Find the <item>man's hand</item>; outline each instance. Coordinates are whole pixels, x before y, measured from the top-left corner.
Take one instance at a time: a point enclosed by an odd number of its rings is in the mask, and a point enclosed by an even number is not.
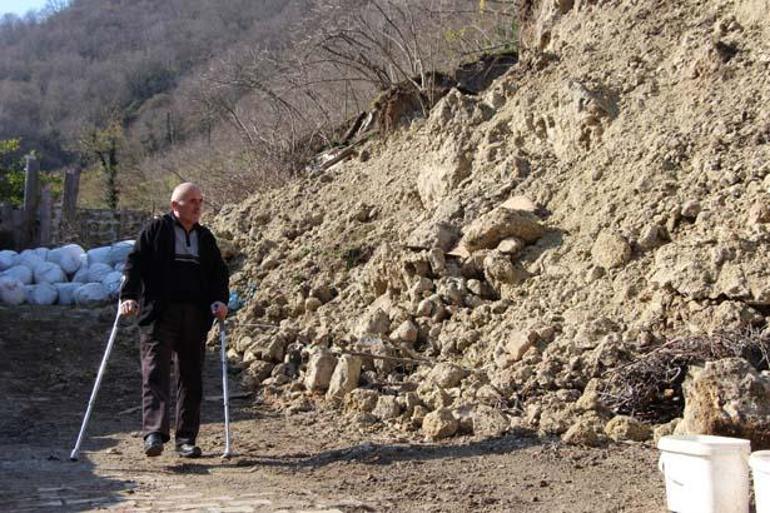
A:
[[[223,320],[227,317],[228,310],[227,306],[223,303],[219,301],[215,301],[211,306],[211,310],[213,315],[219,319]]]
[[[119,309],[122,316],[128,316],[137,315],[139,312],[139,305],[137,301],[133,300],[125,300],[120,303]]]

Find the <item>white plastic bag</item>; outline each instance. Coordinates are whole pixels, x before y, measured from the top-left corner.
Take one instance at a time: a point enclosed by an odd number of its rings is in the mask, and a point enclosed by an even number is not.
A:
[[[28,267],[24,265],[17,265],[7,270],[2,273],[2,276],[14,279],[20,282],[24,285],[28,285],[32,283],[33,279],[33,274],[32,270]]]
[[[110,264],[110,258],[111,246],[105,246],[92,249],[87,251],[88,265],[91,266],[98,263],[103,264]]]
[[[70,274],[74,273],[81,267],[81,255],[85,254],[83,248],[76,244],[70,244],[52,250],[48,252],[47,260],[60,266],[65,273]]]
[[[3,304],[15,306],[23,304],[26,300],[26,296],[25,285],[20,282],[19,281],[9,277],[0,277],[0,300]]]
[[[44,258],[43,258],[37,253],[33,250],[23,250],[19,255],[17,259],[17,265],[23,265],[27,267],[33,271],[39,265],[45,262]]]
[[[116,298],[118,294],[122,278],[122,273],[116,271],[108,274],[101,283],[104,285],[111,297]]]
[[[107,264],[103,263],[96,263],[89,266],[88,275],[88,283],[94,283],[98,282],[100,283],[106,278],[108,274],[114,272],[113,268]]]
[[[88,283],[77,288],[75,292],[75,301],[78,306],[93,306],[105,303],[109,298],[109,294],[106,288],[100,283]]]
[[[0,253],[0,272],[4,271],[12,267],[17,264],[18,253],[14,251],[10,250],[2,250]]]
[[[52,285],[48,283],[42,283],[35,285],[29,286],[27,293],[27,303],[34,305],[52,305],[56,302],[58,295],[57,289]]]
[[[61,267],[55,263],[51,262],[44,262],[37,266],[34,271],[34,282],[38,284],[50,284],[63,282],[67,282],[67,277]]]
[[[73,282],[84,283],[88,283],[88,257],[85,252],[80,255],[80,266],[76,272],[72,275],[71,280]]]
[[[57,283],[53,285],[57,289],[58,295],[58,304],[63,305],[70,305],[74,304],[75,298],[75,293],[78,288],[82,286],[80,283]]]
[[[110,259],[109,263],[113,265],[125,263],[127,257],[133,250],[134,244],[134,240],[126,240],[113,244],[110,251]]]

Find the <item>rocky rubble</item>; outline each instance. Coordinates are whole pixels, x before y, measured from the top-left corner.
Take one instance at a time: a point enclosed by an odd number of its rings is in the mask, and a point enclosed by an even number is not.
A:
[[[367,142],[358,157],[278,189],[259,192],[241,204],[226,206],[212,224],[232,253],[233,287],[255,291],[233,320],[234,359],[241,362],[245,379],[288,408],[308,401],[341,409],[362,429],[395,429],[435,439],[456,435],[496,436],[509,431],[529,430],[577,444],[598,445],[613,440],[645,441],[669,432],[707,432],[746,422],[741,412],[757,406],[735,401],[735,409],[720,410],[714,397],[755,388],[764,378],[754,370],[734,363],[727,367],[738,383],[729,391],[712,378],[710,366],[687,393],[683,421],[650,426],[605,406],[606,374],[675,337],[729,330],[766,330],[770,308],[770,272],[765,260],[770,239],[770,116],[768,7],[761,2],[715,0],[692,2],[532,2],[522,19],[523,50],[519,64],[477,97],[452,90],[421,120],[381,141]]]

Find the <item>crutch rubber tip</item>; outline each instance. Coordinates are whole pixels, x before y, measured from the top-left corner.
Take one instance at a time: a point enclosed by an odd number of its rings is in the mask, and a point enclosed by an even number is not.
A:
[[[80,459],[76,456],[70,456],[69,460],[72,462],[76,462]]]

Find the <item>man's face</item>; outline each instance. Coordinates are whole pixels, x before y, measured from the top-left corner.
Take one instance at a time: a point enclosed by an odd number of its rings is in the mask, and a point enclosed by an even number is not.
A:
[[[204,199],[199,189],[191,189],[178,201],[172,201],[172,208],[181,222],[187,224],[193,224],[199,222],[204,202]]]

